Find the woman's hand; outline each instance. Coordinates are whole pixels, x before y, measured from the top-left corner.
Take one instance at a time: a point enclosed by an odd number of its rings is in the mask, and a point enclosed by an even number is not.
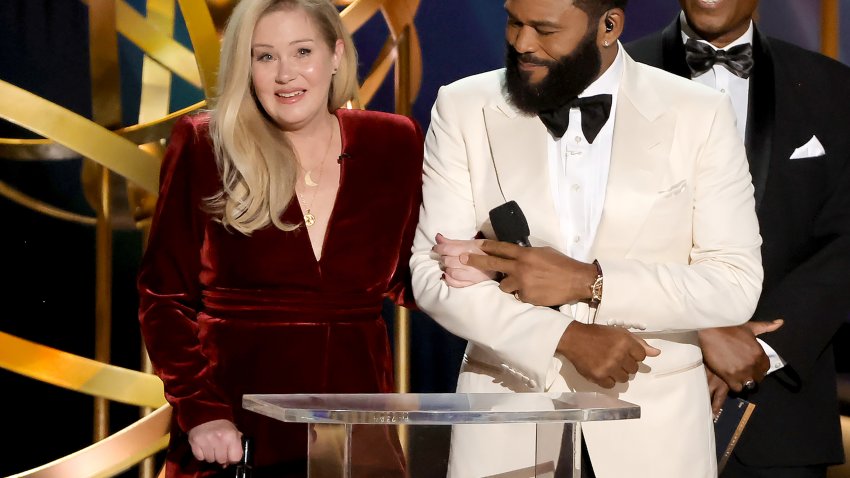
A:
[[[241,433],[230,420],[220,419],[204,423],[189,430],[188,436],[193,454],[200,461],[205,461],[211,463],[218,463],[225,466],[239,462],[242,458]]]
[[[440,256],[439,262],[444,274],[444,280],[450,286],[459,288],[466,287],[488,280],[494,280],[498,274],[493,271],[485,271],[460,263],[459,256],[463,254],[484,254],[480,248],[483,239],[463,240],[454,240],[446,238],[441,234],[436,235],[436,244],[431,250]]]

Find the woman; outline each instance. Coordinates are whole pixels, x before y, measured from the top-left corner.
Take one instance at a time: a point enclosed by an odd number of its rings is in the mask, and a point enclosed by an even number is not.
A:
[[[241,458],[240,435],[255,439],[255,476],[304,476],[306,427],[281,423],[241,409],[241,396],[246,393],[311,393],[392,392],[392,363],[386,330],[379,313],[385,296],[401,302],[408,275],[407,265],[420,202],[422,143],[421,130],[408,117],[340,108],[356,95],[356,52],[334,6],[326,0],[243,0],[236,8],[224,33],[217,99],[211,112],[181,119],[176,125],[162,166],[160,195],[139,279],[141,327],[154,368],[163,381],[175,418],[167,460],[167,476],[211,476]],[[400,467],[399,448],[385,437],[387,460]]]

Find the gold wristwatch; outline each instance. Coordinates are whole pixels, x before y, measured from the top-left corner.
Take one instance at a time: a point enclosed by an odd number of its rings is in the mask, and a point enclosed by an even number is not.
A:
[[[600,265],[597,260],[594,260],[593,263],[596,267],[597,271],[597,276],[594,282],[590,286],[591,294],[590,307],[597,307],[601,303],[603,291],[603,274]]]

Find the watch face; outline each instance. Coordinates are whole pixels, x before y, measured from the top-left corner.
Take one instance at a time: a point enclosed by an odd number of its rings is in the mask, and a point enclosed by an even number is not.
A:
[[[596,278],[591,288],[592,294],[592,299],[595,303],[601,301],[602,296],[603,282],[603,278],[601,275]]]

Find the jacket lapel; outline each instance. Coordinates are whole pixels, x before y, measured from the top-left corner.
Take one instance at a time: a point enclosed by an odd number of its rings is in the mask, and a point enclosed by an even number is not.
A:
[[[675,130],[675,118],[664,115],[664,99],[656,95],[656,88],[643,82],[648,81],[641,77],[633,60],[627,56],[618,95],[613,137],[613,144],[603,213],[594,245],[593,254],[625,256],[631,248],[656,199],[663,177],[658,172],[668,160],[672,143],[672,135]]]
[[[745,144],[754,190],[755,204],[758,211],[765,191],[773,139],[775,104],[774,67],[767,40],[755,27],[753,42],[754,65],[750,79],[748,110],[745,138]],[[679,16],[662,32],[663,69],[667,71],[686,78],[691,78],[691,74],[686,62],[684,45],[682,40]]]
[[[555,209],[550,187],[546,128],[536,116],[527,116],[522,114],[506,102],[501,94],[496,101],[484,107],[484,116],[488,139],[500,190],[505,201],[515,200],[523,211],[528,221],[533,245],[537,245],[535,239],[557,248],[562,244],[558,217]]]
[[[774,66],[767,39],[755,28],[753,42],[754,65],[750,79],[748,113],[745,144],[755,193],[756,211],[760,207],[761,201],[764,196],[773,142],[775,106]]]
[[[663,30],[662,35],[663,67],[664,70],[682,77],[691,79],[691,72],[685,60],[685,51],[682,39],[681,28],[678,15],[675,20]]]

